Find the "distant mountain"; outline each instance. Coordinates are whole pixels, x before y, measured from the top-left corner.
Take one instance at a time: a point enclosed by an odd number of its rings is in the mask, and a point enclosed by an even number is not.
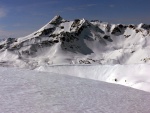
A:
[[[6,40],[0,42],[0,64],[4,66],[10,66],[10,65],[22,67],[35,67],[43,65],[60,64],[125,64],[146,63],[150,63],[150,26],[142,23],[138,25],[108,24],[110,23],[103,22],[96,20],[89,21],[84,19],[76,19],[72,21],[65,20],[60,16],[55,16],[50,22],[43,27],[37,31],[25,37],[17,38],[9,38]]]

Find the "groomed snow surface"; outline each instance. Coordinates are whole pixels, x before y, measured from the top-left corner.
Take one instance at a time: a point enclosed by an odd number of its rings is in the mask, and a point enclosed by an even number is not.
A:
[[[62,75],[51,73],[47,73],[28,70],[24,70],[12,68],[0,68],[0,113],[150,113],[150,93],[138,90],[123,86],[86,79],[73,77],[73,76]]]

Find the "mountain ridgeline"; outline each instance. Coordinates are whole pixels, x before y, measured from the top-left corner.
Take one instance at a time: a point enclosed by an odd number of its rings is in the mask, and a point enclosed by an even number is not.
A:
[[[142,23],[138,25],[109,24],[109,23],[99,21],[95,20],[90,21],[83,19],[76,19],[72,21],[66,20],[59,16],[55,16],[50,22],[43,27],[37,31],[25,37],[15,38],[9,38],[6,40],[0,42],[0,65],[7,65],[12,64],[12,65],[25,67],[27,66],[34,67],[42,65],[63,64],[126,64],[145,63],[149,63],[150,57],[150,26]]]

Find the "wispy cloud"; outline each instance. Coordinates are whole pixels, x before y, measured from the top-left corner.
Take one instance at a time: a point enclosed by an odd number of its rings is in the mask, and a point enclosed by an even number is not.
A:
[[[62,13],[69,11],[77,11],[85,9],[96,6],[98,4],[87,4],[83,5],[75,6],[70,7],[66,7],[61,10],[54,11],[53,13],[61,14]]]
[[[77,10],[77,8],[75,7],[68,7],[63,9],[67,10],[71,10],[69,11]]]
[[[129,16],[131,17],[122,17],[110,18],[106,18],[102,19],[105,20],[107,22],[114,23],[119,24],[117,23],[128,24],[140,24],[141,23],[150,24],[149,19],[150,21],[150,16],[140,17],[135,17],[137,16],[133,17]]]
[[[109,6],[110,8],[114,8],[116,6],[114,4],[110,4]]]
[[[16,23],[11,26],[13,27],[21,27],[25,25],[20,23]]]
[[[0,7],[0,18],[5,17],[7,13],[6,9],[2,7]]]
[[[12,36],[12,33],[4,30],[0,30],[0,39],[4,39]]]
[[[98,5],[96,4],[88,4],[85,6],[90,7],[92,7]]]
[[[33,16],[44,17],[44,18],[48,17],[48,15],[44,13],[36,12],[30,12]]]
[[[24,5],[25,4],[15,7],[15,8],[17,11],[21,11],[25,9],[36,8],[40,8],[46,6],[46,5],[51,6],[55,4],[59,4],[61,2],[57,0],[51,0],[49,1],[45,1],[33,3],[28,4]]]
[[[25,36],[30,34],[34,31],[32,30],[21,30],[9,31],[0,29],[0,39],[5,39],[11,37],[16,38]]]
[[[68,7],[64,8],[64,10],[73,11],[77,10],[86,9],[86,8],[96,6],[98,4],[87,4],[83,5],[71,7]]]

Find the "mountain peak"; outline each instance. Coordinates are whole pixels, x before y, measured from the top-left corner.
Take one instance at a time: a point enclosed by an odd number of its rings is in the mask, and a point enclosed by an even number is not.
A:
[[[54,16],[55,17],[51,20],[61,19],[63,18],[59,15],[58,15]]]
[[[97,21],[91,22],[85,19],[76,19],[72,21],[68,21],[63,19],[60,15],[57,15],[47,24],[37,31],[28,36],[15,39],[11,39],[11,38],[6,41],[0,43],[0,52],[2,56],[5,56],[14,53],[12,58],[18,58],[22,60],[20,61],[25,61],[26,59],[31,60],[30,58],[35,58],[34,62],[38,66],[42,64],[42,62],[49,64],[67,63],[80,64],[115,64],[135,63],[150,62],[150,58],[146,55],[150,53],[147,53],[143,54],[146,50],[142,49],[141,51],[139,48],[148,48],[150,43],[149,36],[150,38],[150,26],[145,24],[140,24],[138,27],[134,25],[112,24]],[[6,57],[2,57],[0,60],[5,61]],[[143,56],[138,56],[138,52],[140,53],[142,52]],[[132,59],[127,60],[127,57],[129,57]],[[8,57],[7,61],[10,58]],[[112,54],[110,57],[110,53]]]
[[[138,26],[138,28],[142,28],[148,30],[150,30],[150,25],[144,24],[145,23],[140,23]]]
[[[58,22],[60,22],[64,19],[59,15],[58,15],[54,16],[54,17],[50,22],[50,24],[54,24]]]

